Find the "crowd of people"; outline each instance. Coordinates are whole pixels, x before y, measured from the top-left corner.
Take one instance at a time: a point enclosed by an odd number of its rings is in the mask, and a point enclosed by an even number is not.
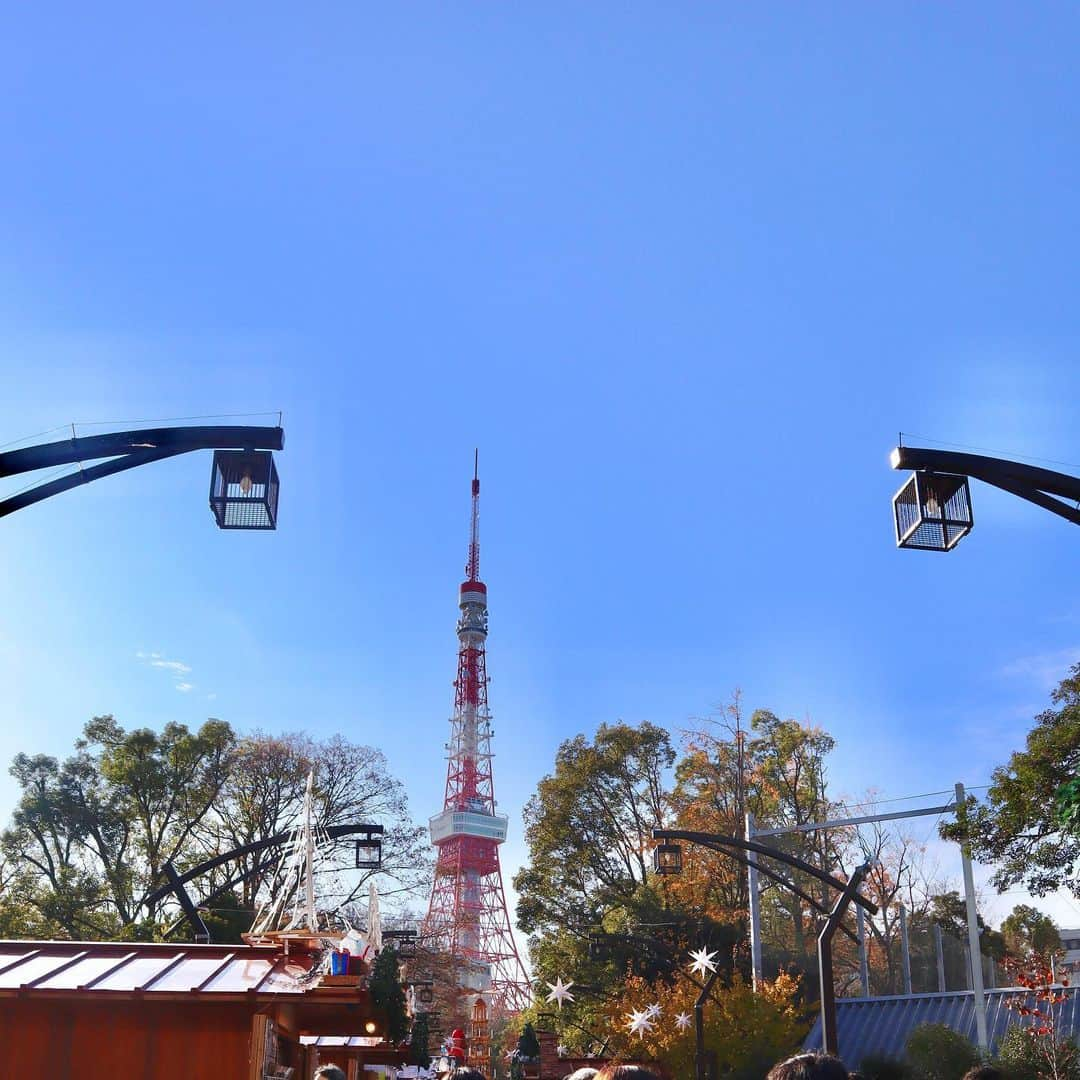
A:
[[[765,1080],[863,1080],[858,1072],[848,1070],[840,1058],[822,1053],[803,1053],[789,1058],[772,1067]],[[638,1065],[621,1065],[611,1064],[600,1069],[580,1068],[568,1075],[564,1080],[669,1080],[662,1071]],[[993,1065],[979,1065],[966,1072],[963,1080],[1007,1080],[1005,1074]],[[346,1074],[336,1065],[325,1065],[315,1071],[314,1080],[346,1080]],[[449,1074],[446,1080],[486,1080],[482,1073],[472,1068],[461,1067]],[[686,1078],[672,1078],[672,1080],[686,1080]]]

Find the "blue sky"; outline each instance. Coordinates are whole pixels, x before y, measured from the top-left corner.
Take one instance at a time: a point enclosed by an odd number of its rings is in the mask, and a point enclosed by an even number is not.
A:
[[[1076,256],[1078,234],[1076,10],[1068,5],[593,5],[190,5],[172,14],[129,5],[25,7],[10,14],[0,46],[0,443],[65,423],[284,410],[281,524],[276,535],[220,534],[206,510],[209,456],[181,458],[99,483],[7,518],[0,527],[0,760],[26,749],[65,753],[86,718],[107,711],[129,726],[222,717],[238,727],[339,732],[384,747],[421,820],[440,807],[472,448],[481,448],[483,573],[490,586],[497,793],[514,821],[562,739],[618,718],[682,727],[741,686],[746,704],[816,721],[837,736],[836,789],[899,796],[988,781],[1080,650],[1076,528],[979,485],[974,534],[945,559],[895,551],[888,502],[900,479],[886,463],[897,432],[1079,463]],[[519,827],[505,851],[511,871],[523,855]],[[1080,926],[1080,910],[1060,901],[1053,913]],[[0,778],[0,817],[14,799]]]

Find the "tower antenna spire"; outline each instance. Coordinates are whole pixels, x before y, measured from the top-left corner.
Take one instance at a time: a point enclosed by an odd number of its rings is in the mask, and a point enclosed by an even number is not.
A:
[[[531,1004],[531,984],[515,944],[506,903],[498,852],[507,835],[508,817],[496,811],[492,774],[491,717],[488,705],[485,644],[488,630],[487,587],[479,578],[479,499],[478,450],[474,454],[471,530],[466,577],[459,590],[458,659],[443,811],[430,819],[431,841],[437,849],[435,880],[422,933],[429,947],[451,954],[461,966],[462,989],[489,995],[495,1015],[515,1014]]]
[[[480,486],[478,476],[478,447],[474,452],[474,475],[471,488],[472,498],[470,542],[466,572],[467,580],[471,582],[479,582],[479,494]]]

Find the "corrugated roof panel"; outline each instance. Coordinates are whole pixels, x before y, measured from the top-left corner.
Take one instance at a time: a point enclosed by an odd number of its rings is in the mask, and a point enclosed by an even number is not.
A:
[[[963,992],[869,999],[842,999],[837,1001],[837,1032],[841,1056],[850,1067],[857,1067],[867,1053],[902,1058],[908,1037],[917,1025],[929,1023],[943,1024],[975,1041],[976,1031],[973,993]],[[1021,1021],[1016,1011],[1007,1007],[1007,999],[1024,998],[1029,992],[1013,988],[987,991],[987,1025],[991,1043],[996,1046],[1009,1027]],[[1080,993],[1071,988],[1064,990],[1066,1001],[1055,1007],[1056,1027],[1061,1033],[1074,1038],[1080,1031]],[[821,1044],[819,1017],[804,1042],[805,1049],[818,1049]]]
[[[150,956],[139,956],[127,963],[95,985],[94,990],[111,991],[130,991],[146,984],[163,971],[175,959],[175,953],[164,952]]]
[[[148,989],[148,993],[190,991],[197,987],[212,974],[221,965],[222,957],[186,957],[181,963],[152,984]]]
[[[239,993],[256,987],[266,976],[272,965],[270,959],[260,958],[239,958],[233,961],[224,969],[204,988],[206,992],[220,992]]]
[[[42,977],[69,960],[72,956],[40,955],[31,958],[22,963],[17,964],[0,973],[0,988],[17,988]]]
[[[74,989],[86,985],[116,966],[120,958],[113,956],[98,956],[86,956],[74,964],[36,984],[40,989]],[[54,967],[58,967],[67,961],[61,957],[52,957]]]
[[[26,955],[33,950],[28,947],[14,947],[9,944],[0,948],[0,969],[5,967],[18,958]]]

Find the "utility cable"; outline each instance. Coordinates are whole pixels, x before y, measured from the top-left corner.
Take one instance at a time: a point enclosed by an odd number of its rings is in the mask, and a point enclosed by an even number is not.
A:
[[[1062,460],[1043,458],[1015,451],[1006,450],[976,446],[945,441],[914,433],[899,432],[902,446],[904,436],[933,444],[964,450],[974,451],[993,455],[997,457],[1007,457],[1015,459],[1023,459],[1050,464],[1065,466],[1072,468],[1080,468],[1080,464]]]

